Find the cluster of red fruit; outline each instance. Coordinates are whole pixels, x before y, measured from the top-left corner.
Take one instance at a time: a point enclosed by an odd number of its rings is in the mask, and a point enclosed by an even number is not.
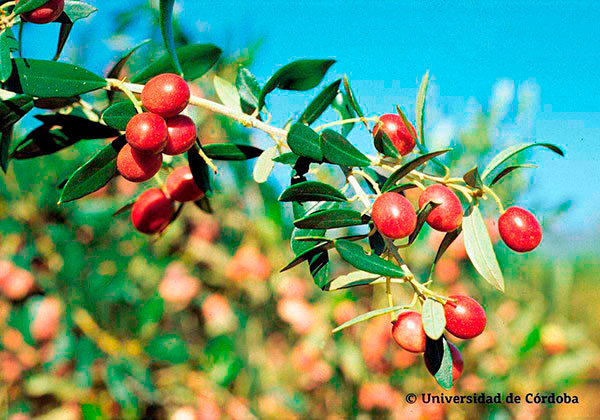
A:
[[[52,22],[56,20],[62,13],[64,9],[64,0],[50,0],[41,6],[31,11],[25,13],[21,15],[23,20],[33,23],[38,24],[44,24]],[[19,4],[19,0],[16,0],[15,4]]]
[[[151,178],[160,170],[164,154],[174,156],[184,153],[192,147],[196,139],[196,128],[192,119],[184,115],[178,115],[189,105],[190,91],[186,82],[178,75],[166,73],[151,78],[143,89],[141,96],[143,106],[147,111],[136,115],[127,123],[125,136],[127,143],[117,155],[117,167],[120,174],[126,179],[133,182],[144,182]],[[135,228],[142,233],[151,234],[160,232],[170,223],[175,212],[173,202],[195,201],[203,197],[205,193],[196,185],[189,167],[177,167],[167,178],[165,185],[165,192],[158,188],[152,188],[142,193],[133,206],[131,216]]]
[[[392,239],[400,239],[408,236],[415,230],[417,223],[417,215],[409,200],[399,193],[391,192],[386,192],[375,200],[372,211],[372,219],[380,233]],[[542,240],[542,230],[539,223],[531,212],[516,206],[511,206],[499,217],[498,224],[500,236],[508,247],[517,252],[529,252],[536,248]],[[433,229],[443,232],[449,232],[458,228],[462,222],[462,206],[459,198],[451,189],[444,185],[436,184],[426,187],[420,196],[418,203],[421,208],[430,201],[440,204],[427,215],[426,221]],[[391,114],[386,114],[380,117],[380,121],[373,133],[376,138],[383,131],[403,156],[411,152],[415,146],[414,129],[411,125],[412,135],[399,115]]]
[[[455,295],[443,306],[446,320],[446,330],[456,337],[463,339],[471,339],[482,333],[486,325],[486,315],[482,306],[477,301],[467,296]],[[401,313],[393,324],[392,335],[397,344],[405,350],[415,353],[424,353],[426,346],[426,334],[423,327],[422,316],[416,311],[407,311]],[[461,375],[464,363],[460,351],[453,343],[448,342],[452,358],[452,373],[453,381],[457,380]],[[434,374],[429,360],[425,356],[425,363],[429,371]]]

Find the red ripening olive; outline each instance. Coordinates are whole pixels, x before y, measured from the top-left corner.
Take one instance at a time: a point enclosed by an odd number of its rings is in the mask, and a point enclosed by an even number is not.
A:
[[[125,144],[117,156],[117,168],[120,174],[126,179],[133,182],[143,182],[153,177],[159,170],[161,166],[163,158],[162,154],[150,155],[143,154],[135,150],[129,144]]]
[[[154,77],[147,82],[142,91],[141,96],[143,106],[149,111],[158,114],[164,118],[169,118],[177,115],[187,107],[190,97],[190,90],[185,80],[176,74],[168,73],[164,73]]]
[[[420,196],[418,203],[421,209],[429,200],[440,204],[429,213],[426,222],[434,229],[443,232],[449,232],[454,230],[459,227],[462,221],[462,208],[461,203],[457,195],[449,188],[442,185],[436,184],[427,187]]]
[[[168,131],[166,121],[160,116],[150,112],[145,112],[136,115],[130,119],[126,127],[126,139],[128,143],[140,153],[149,154],[156,154],[162,152],[167,143],[168,137]]]
[[[457,347],[451,342],[447,341],[451,355],[452,359],[452,377],[453,383],[460,378],[462,374],[464,366],[464,362],[461,354]],[[424,358],[426,367],[433,376],[437,372],[432,371],[432,367],[427,357]]]
[[[195,183],[191,170],[188,166],[177,167],[173,172],[168,175],[165,185],[167,193],[172,199],[179,202],[194,201],[204,197],[205,193]]]
[[[486,325],[486,315],[482,306],[475,300],[470,297],[461,295],[454,295],[449,297],[457,302],[448,301],[444,306],[444,310],[446,319],[446,330],[455,336],[462,339],[468,339],[473,338],[482,333]]]
[[[196,127],[192,119],[184,115],[180,115],[167,119],[166,121],[168,129],[168,140],[163,152],[168,155],[178,155],[184,153],[192,147],[196,138]]]
[[[420,313],[413,311],[407,311],[401,313],[393,324],[392,331],[392,337],[401,348],[410,352],[417,353],[421,353],[425,351],[426,341],[426,335],[423,326],[422,317]]]
[[[163,191],[158,188],[150,188],[142,193],[133,205],[131,213],[131,220],[136,229],[142,233],[148,234],[152,234],[160,232],[168,226],[174,214],[174,209],[173,202],[165,195]]]
[[[416,229],[417,219],[416,213],[411,204],[405,197],[400,194],[393,192],[386,192],[377,198],[374,203],[372,211],[372,219],[378,231],[382,234],[393,239],[399,239],[408,236]]]
[[[376,140],[380,129],[384,132],[391,141],[402,156],[406,155],[412,151],[416,144],[415,141],[416,133],[414,128],[409,122],[410,129],[412,132],[412,136],[406,127],[402,118],[396,114],[385,114],[379,117],[379,122],[374,126],[373,135]]]
[[[532,213],[522,208],[516,206],[512,206],[507,209],[500,217],[498,221],[498,227],[501,238],[510,249],[517,252],[529,252],[536,248],[540,243],[542,239],[542,229],[540,224]]]
[[[25,21],[37,24],[44,24],[52,22],[58,18],[62,13],[64,9],[64,0],[50,0],[41,6],[31,11],[25,13],[21,15]],[[16,0],[16,4],[18,4],[20,0]]]

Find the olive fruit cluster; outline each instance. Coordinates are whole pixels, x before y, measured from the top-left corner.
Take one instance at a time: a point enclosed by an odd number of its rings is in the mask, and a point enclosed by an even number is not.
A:
[[[484,310],[478,302],[470,297],[461,295],[450,296],[444,307],[446,322],[446,330],[457,338],[466,339],[471,339],[482,333],[486,325],[486,315]],[[424,353],[426,348],[426,337],[421,314],[415,311],[405,311],[400,314],[392,327],[392,337],[402,349],[415,353]],[[453,380],[457,380],[461,375],[464,363],[460,352],[454,344],[448,342],[453,362],[452,374]],[[425,356],[425,363],[428,369],[432,370],[430,363]]]
[[[64,0],[49,0],[44,4],[37,8],[21,15],[23,20],[36,24],[44,24],[49,23],[54,21],[63,13],[64,7]],[[16,0],[15,4],[19,4],[19,0]]]
[[[184,153],[192,147],[196,138],[196,128],[192,119],[184,115],[179,115],[188,105],[190,97],[190,91],[186,82],[178,74],[164,73],[149,80],[142,90],[141,98],[143,107],[148,111],[137,114],[131,118],[126,127],[125,135],[127,143],[121,150],[117,157],[117,167],[121,175],[128,180],[134,182],[143,182],[153,177],[160,169],[163,159],[163,154],[170,155],[178,155]]]
[[[194,201],[202,198],[205,194],[196,184],[190,169],[187,165],[174,169],[168,176],[165,183],[165,192],[159,188],[151,188],[143,192],[137,199],[132,207],[131,216],[132,223],[137,230],[146,234],[153,234],[158,233],[165,229],[171,222],[175,213],[174,202],[181,202]]]

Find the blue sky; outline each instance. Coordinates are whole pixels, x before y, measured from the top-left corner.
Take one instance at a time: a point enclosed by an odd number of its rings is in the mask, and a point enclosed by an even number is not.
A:
[[[432,86],[436,115],[445,115],[458,124],[462,123],[467,108],[475,102],[487,107],[494,85],[504,78],[513,81],[516,89],[525,84],[537,84],[540,96],[530,140],[554,142],[566,148],[567,159],[560,159],[542,151],[534,156],[540,165],[535,175],[535,184],[524,204],[549,207],[566,199],[573,199],[575,203],[563,227],[598,230],[599,219],[595,210],[600,203],[600,196],[595,190],[600,174],[597,158],[600,151],[600,79],[597,68],[600,62],[600,1],[490,1],[392,1],[326,0],[297,2],[286,0],[219,1],[177,0],[182,24],[197,34],[194,40],[214,43],[232,51],[262,37],[264,41],[252,70],[263,83],[276,68],[298,58],[334,58],[338,60],[328,77],[328,81],[347,73],[363,106],[372,114],[392,111],[396,103],[413,110],[418,80],[428,68],[433,76]],[[106,42],[93,38],[110,36],[112,27],[101,22],[110,22],[113,11],[127,7],[128,2],[102,2],[90,1],[101,10],[91,21],[76,28],[72,37],[81,42],[88,36],[88,52],[106,50]],[[272,109],[280,106],[299,113],[313,94],[280,93],[270,96]],[[27,35],[53,45],[52,36],[35,35],[57,30],[35,28]],[[99,52],[91,62],[99,72],[113,55]],[[133,45],[141,39],[131,39]]]

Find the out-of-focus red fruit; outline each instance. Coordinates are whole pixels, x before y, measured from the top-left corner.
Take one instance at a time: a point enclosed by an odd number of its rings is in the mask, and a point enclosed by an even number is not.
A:
[[[333,314],[334,321],[336,325],[340,325],[354,318],[358,315],[355,307],[355,303],[348,300],[344,300],[336,305],[334,309]]]
[[[9,418],[8,416],[8,420],[31,420],[31,418],[29,415],[22,413],[15,413],[17,414],[12,414]]]
[[[470,374],[462,378],[461,383],[461,387],[463,392],[468,393],[475,393],[484,391],[486,385],[485,380],[475,374]]]
[[[22,372],[22,368],[18,360],[14,356],[9,353],[5,352],[0,352],[0,379],[5,383],[9,384],[17,381],[21,378]]]
[[[9,300],[20,300],[30,294],[34,287],[35,282],[32,274],[28,271],[18,267],[15,267],[0,285],[3,293]]]
[[[386,383],[371,383],[367,382],[361,386],[358,392],[358,404],[363,410],[370,411],[375,408],[382,409],[388,409],[393,408],[395,403],[397,402],[396,395],[392,387]]]
[[[117,156],[117,168],[122,177],[129,181],[137,183],[146,181],[153,177],[160,169],[162,164],[163,158],[162,154],[148,155],[140,153],[134,149],[127,143],[119,152]]]
[[[271,273],[271,266],[269,260],[262,254],[258,248],[250,245],[244,245],[237,250],[235,254],[226,267],[225,274],[227,278],[236,281],[242,281],[248,279],[267,280]]]
[[[398,114],[385,114],[378,118],[380,119],[373,129],[373,135],[375,139],[381,136],[381,132],[385,133],[403,157],[412,151],[416,144],[414,137],[416,137],[416,133],[413,126],[409,123],[409,128],[408,130],[403,120]]]
[[[149,154],[154,154],[161,153],[167,144],[168,138],[168,129],[165,120],[159,115],[149,112],[145,112],[136,115],[130,119],[126,127],[126,139],[130,146],[140,153]]]
[[[238,397],[231,397],[228,402],[226,409],[226,413],[229,419],[234,420],[247,420],[255,417],[251,413],[248,407],[249,406],[248,402]]]
[[[547,354],[552,355],[564,353],[568,348],[568,343],[563,329],[559,325],[553,324],[544,325],[541,331],[540,338],[541,343],[544,350]]]
[[[513,206],[508,208],[500,217],[498,221],[498,227],[500,235],[502,239],[508,247],[514,251],[522,253],[534,250],[540,243],[542,239],[542,229],[540,224],[532,213],[517,206]]]
[[[460,269],[459,265],[456,260],[448,258],[441,258],[436,264],[434,270],[435,275],[440,282],[444,284],[450,284],[455,282],[459,278],[460,274]]]
[[[482,353],[493,348],[497,344],[497,340],[496,335],[494,331],[488,329],[483,331],[480,335],[474,338],[470,343],[468,348],[470,352],[477,353]]]
[[[4,348],[11,351],[16,352],[23,346],[25,345],[24,341],[23,336],[19,331],[13,328],[6,328],[2,336],[2,344]]]
[[[190,238],[202,240],[208,242],[213,242],[217,240],[220,236],[221,228],[219,222],[216,218],[209,215],[203,215],[193,222],[194,224],[190,233]]]
[[[408,200],[400,194],[393,192],[386,192],[377,198],[373,204],[372,213],[372,219],[378,231],[382,234],[393,239],[400,239],[408,236],[415,230],[417,222],[416,212]]]
[[[141,97],[143,106],[149,111],[159,115],[164,118],[168,118],[176,116],[185,109],[189,102],[190,96],[190,90],[185,80],[176,74],[168,73],[164,73],[154,77],[147,82],[142,91]]]
[[[312,305],[300,298],[283,298],[278,301],[277,306],[277,312],[280,317],[291,325],[295,332],[299,334],[306,334],[313,328],[316,323],[316,315],[315,310]]]
[[[21,15],[24,20],[36,24],[44,24],[52,22],[56,20],[62,13],[64,9],[64,0],[49,0],[41,6],[35,9],[25,13]],[[20,0],[16,0],[16,4],[18,4]]]
[[[426,339],[426,335],[423,326],[422,318],[420,313],[413,311],[406,311],[401,313],[393,324],[392,331],[392,337],[397,344],[405,350],[415,353],[421,353],[425,351]]]
[[[493,244],[495,244],[499,241],[500,237],[499,229],[497,220],[491,218],[487,218],[483,221],[485,222],[488,233]]]
[[[380,372],[384,372],[388,366],[385,358],[385,354],[388,348],[388,343],[391,338],[389,327],[389,320],[385,317],[378,317],[370,321],[363,333],[361,340],[361,351],[366,365],[371,371]]]
[[[473,338],[482,333],[486,325],[486,316],[483,307],[475,300],[467,296],[457,295],[452,295],[450,299],[456,299],[456,302],[449,301],[444,305],[444,309],[446,320],[446,330],[458,338],[467,339]]]
[[[307,342],[302,342],[293,348],[291,355],[291,360],[293,368],[299,371],[307,371],[311,369],[315,364],[319,358],[320,354],[319,350],[313,345]]]
[[[159,295],[167,302],[174,304],[182,308],[187,306],[191,300],[197,296],[201,288],[201,284],[198,279],[190,275],[183,265],[176,263],[172,263],[167,268],[158,288]]]
[[[170,118],[166,121],[168,129],[168,140],[163,152],[168,155],[178,155],[183,153],[190,149],[194,144],[196,137],[196,126],[192,119],[184,115],[180,115]]]
[[[434,229],[443,232],[448,232],[456,229],[462,224],[462,208],[461,203],[457,195],[449,188],[443,185],[436,184],[427,187],[420,196],[419,201],[419,207],[423,208],[428,201],[431,201],[440,204],[430,212],[425,221]]]
[[[129,181],[123,177],[118,177],[116,180],[116,188],[118,193],[128,197],[133,196],[137,191],[140,186],[136,183]]]
[[[277,291],[278,295],[282,297],[297,298],[302,298],[306,297],[309,291],[307,284],[305,280],[299,277],[293,276],[287,276],[280,281],[277,286]]]
[[[204,197],[205,193],[199,188],[194,180],[193,175],[189,166],[181,166],[172,171],[168,176],[165,185],[167,193],[173,200],[180,202],[195,201]]]
[[[453,383],[461,376],[464,366],[464,362],[461,354],[457,347],[453,343],[449,342],[448,343],[452,359],[453,366],[452,367],[452,373]],[[429,361],[427,357],[424,358],[426,367],[433,376],[436,372],[432,370],[433,368]]]
[[[416,362],[417,358],[417,354],[412,352],[406,351],[402,349],[397,349],[394,353],[393,360],[393,364],[395,368],[400,369],[405,369],[412,365]]]
[[[169,224],[174,214],[174,209],[173,202],[158,188],[150,188],[141,194],[133,205],[131,213],[131,220],[136,229],[142,233],[149,234],[153,234],[158,233],[165,229]]]
[[[214,335],[232,331],[237,327],[237,319],[226,297],[221,294],[215,293],[206,297],[202,304],[201,310],[206,323],[207,330]]]
[[[32,336],[36,341],[44,341],[52,339],[58,331],[60,319],[62,312],[62,306],[60,301],[53,297],[47,297],[41,301],[30,328]]]
[[[221,409],[218,403],[213,397],[205,395],[200,395],[197,400],[197,411],[198,415],[197,420],[221,420]]]

